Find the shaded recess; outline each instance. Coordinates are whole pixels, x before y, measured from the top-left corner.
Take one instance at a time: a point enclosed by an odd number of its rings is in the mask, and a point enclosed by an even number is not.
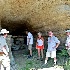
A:
[[[25,35],[25,31],[27,30],[33,33],[35,33],[34,29],[32,28],[32,24],[31,26],[27,21],[23,20],[23,21],[18,20],[20,21],[12,21],[10,20],[6,21],[2,20],[1,23],[1,27],[3,28],[7,28],[5,29],[9,30],[11,35]]]

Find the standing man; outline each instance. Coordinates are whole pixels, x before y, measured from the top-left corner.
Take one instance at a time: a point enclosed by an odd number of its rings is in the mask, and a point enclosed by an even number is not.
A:
[[[48,48],[46,54],[45,65],[47,63],[48,57],[54,58],[54,64],[56,64],[56,48],[59,46],[60,42],[57,37],[54,36],[52,31],[49,31],[48,34],[49,35],[48,40]]]
[[[28,48],[30,52],[30,56],[29,54],[28,58],[32,57],[32,48],[33,40],[33,36],[30,32],[26,31],[27,37],[27,42]]]
[[[0,33],[1,34],[0,39],[0,56],[1,68],[0,70],[5,70],[3,69],[8,70],[10,70],[10,62],[9,56],[8,52],[9,54],[9,49],[7,44],[6,41],[7,34],[10,32],[5,29],[2,29]]]
[[[66,43],[65,45],[68,53],[70,57],[70,30],[66,30],[68,31],[65,31],[67,36]]]

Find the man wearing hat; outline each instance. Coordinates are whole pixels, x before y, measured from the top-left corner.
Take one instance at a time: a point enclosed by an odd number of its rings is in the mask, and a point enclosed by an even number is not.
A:
[[[10,70],[10,60],[8,55],[9,49],[7,44],[6,41],[7,34],[10,32],[5,29],[2,29],[0,33],[1,34],[0,39],[0,56],[1,68],[0,70],[5,70],[3,69],[8,70]]]
[[[67,36],[66,43],[65,44],[67,51],[70,57],[70,30],[66,30],[68,31],[65,31]]]

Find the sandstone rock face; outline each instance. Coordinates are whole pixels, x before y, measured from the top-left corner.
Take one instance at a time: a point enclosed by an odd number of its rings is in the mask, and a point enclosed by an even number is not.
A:
[[[50,30],[54,31],[55,35],[59,36],[60,40],[63,36],[64,38],[65,32],[64,34],[65,29],[69,29],[70,27],[70,0],[0,0],[0,16],[1,24],[2,28],[8,28],[6,29],[10,30],[11,33],[14,32],[18,31],[19,33],[25,31],[25,29],[29,29],[31,31],[36,32],[40,31],[46,35],[46,33],[49,29]]]
[[[10,31],[10,34],[16,33],[19,34],[23,34],[26,29],[27,29],[32,32],[37,32],[41,31],[45,37],[48,34],[46,33],[48,30],[52,30],[56,36],[59,36],[57,37],[61,40],[61,44],[64,43],[65,39],[65,31],[66,29],[70,29],[70,0],[0,0],[0,30],[2,26],[2,28],[5,28]],[[11,52],[10,50],[10,54],[11,62],[13,62],[13,60],[14,60]],[[13,68],[11,69],[13,70]]]
[[[10,63],[10,70],[17,70],[17,64],[16,66],[15,61],[11,51],[12,41],[11,36],[12,38],[12,35],[8,35],[7,40],[6,38],[9,49],[9,53]]]

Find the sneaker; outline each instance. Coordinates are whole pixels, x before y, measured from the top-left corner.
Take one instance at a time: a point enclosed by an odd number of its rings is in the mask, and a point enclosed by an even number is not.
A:
[[[54,60],[54,65],[56,65],[57,60]]]
[[[45,64],[47,64],[47,60],[45,60]]]

